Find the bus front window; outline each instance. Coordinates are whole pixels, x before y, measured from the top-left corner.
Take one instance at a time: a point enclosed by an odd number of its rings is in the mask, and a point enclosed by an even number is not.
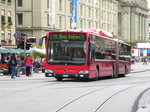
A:
[[[48,54],[48,62],[54,64],[75,64],[73,65],[79,64],[77,65],[81,64],[81,65],[85,64],[85,56],[86,58],[85,51],[85,41],[49,41]]]

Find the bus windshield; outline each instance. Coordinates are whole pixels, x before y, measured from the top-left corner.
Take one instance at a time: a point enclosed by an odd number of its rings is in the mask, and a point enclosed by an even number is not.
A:
[[[86,43],[85,45],[85,39],[84,41],[82,40],[75,40],[77,41],[69,40],[53,40],[49,39],[48,46],[48,63],[51,64],[58,65],[56,64],[61,65],[81,65],[85,64],[85,59],[86,55],[85,51],[87,50],[85,50],[86,46],[85,48]]]

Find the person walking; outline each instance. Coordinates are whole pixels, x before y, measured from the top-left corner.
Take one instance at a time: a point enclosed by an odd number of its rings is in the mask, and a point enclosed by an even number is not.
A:
[[[9,55],[8,54],[6,61],[5,59],[6,64],[8,67],[8,75],[12,76],[11,75],[11,66],[9,64],[11,56]]]
[[[147,65],[147,58],[144,58],[143,63],[143,65]]]
[[[14,53],[10,58],[9,65],[11,68],[11,78],[14,79],[15,74],[16,76],[16,71],[17,61]]]
[[[27,54],[27,56],[25,60],[26,71],[26,75],[29,76],[31,76],[31,69],[33,60],[32,57],[31,58],[29,54]]]
[[[21,75],[20,71],[21,72],[22,60],[19,55],[18,57],[17,55],[17,64],[16,77],[20,77],[20,73]]]

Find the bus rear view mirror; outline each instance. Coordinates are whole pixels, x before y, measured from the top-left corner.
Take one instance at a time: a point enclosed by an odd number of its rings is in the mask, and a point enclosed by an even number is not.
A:
[[[44,36],[40,38],[39,41],[39,46],[42,46],[43,42],[43,38],[44,39],[47,37],[45,36]]]

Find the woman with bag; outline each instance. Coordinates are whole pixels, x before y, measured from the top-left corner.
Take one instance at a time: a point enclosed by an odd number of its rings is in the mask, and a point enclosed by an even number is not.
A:
[[[31,71],[32,63],[33,59],[31,58],[29,54],[27,54],[27,56],[25,60],[26,73],[27,76],[31,76]]]

